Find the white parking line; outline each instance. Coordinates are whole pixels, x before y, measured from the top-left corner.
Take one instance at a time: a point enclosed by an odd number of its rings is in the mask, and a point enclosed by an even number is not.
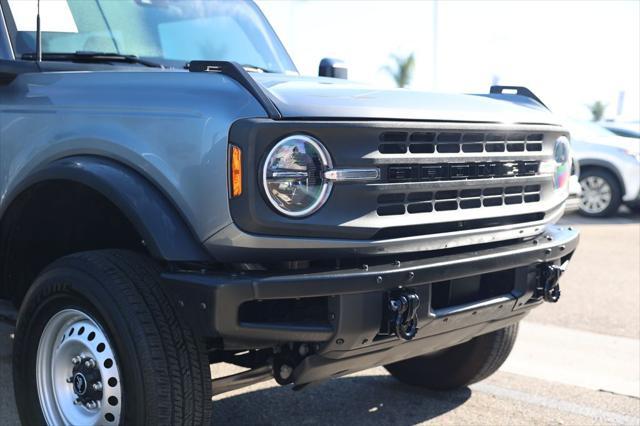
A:
[[[514,350],[501,370],[512,373],[535,378],[598,390],[602,390],[640,398],[640,340],[599,334],[560,327],[523,321],[520,326],[520,332]]]
[[[605,422],[620,425],[638,425],[639,418],[616,413],[599,409],[593,407],[556,399],[505,388],[489,384],[485,382],[481,382],[471,386],[472,389],[498,397],[522,402],[581,416],[592,418],[599,422]]]

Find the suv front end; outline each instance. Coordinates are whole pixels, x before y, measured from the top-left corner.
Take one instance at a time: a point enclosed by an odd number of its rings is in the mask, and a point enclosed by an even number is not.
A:
[[[213,257],[233,266],[233,275],[212,272],[165,274],[166,283],[193,324],[230,352],[276,348],[272,361],[287,366],[285,378],[273,370],[279,382],[300,385],[442,350],[516,323],[544,300],[555,302],[559,296],[558,280],[579,242],[576,230],[554,224],[563,214],[568,195],[572,159],[567,131],[554,124],[524,124],[291,119],[239,119],[229,131],[229,146],[242,153],[242,193],[229,195],[229,210],[234,221],[204,242]],[[415,299],[411,317],[397,315],[392,306],[403,298]]]
[[[516,339],[518,323],[533,307],[560,299],[559,279],[578,245],[578,232],[555,224],[567,207],[572,163],[569,134],[536,96],[524,87],[495,87],[483,95],[433,94],[407,90],[382,90],[333,78],[302,77],[258,7],[251,2],[154,0],[63,0],[55,4],[64,32],[38,26],[34,2],[0,0],[0,295],[19,306],[13,352],[14,385],[21,421],[26,424],[209,424],[212,396],[271,378],[298,387],[382,364],[400,381],[434,389],[456,389],[488,377],[505,361]],[[226,362],[247,370],[211,380],[211,364]],[[324,60],[321,73],[346,76],[344,65]],[[51,8],[42,2],[43,22],[53,22]]]

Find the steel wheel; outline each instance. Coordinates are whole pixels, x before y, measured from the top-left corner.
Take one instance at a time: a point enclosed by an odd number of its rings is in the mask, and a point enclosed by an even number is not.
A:
[[[580,181],[582,189],[581,202],[581,209],[585,212],[591,214],[599,214],[605,211],[611,203],[612,199],[612,189],[609,183],[602,177],[593,175],[585,178]]]
[[[121,418],[122,406],[122,395],[120,374],[114,349],[102,328],[93,318],[76,309],[66,309],[57,313],[49,320],[44,329],[38,345],[36,363],[37,391],[43,414],[48,425],[77,425],[118,424]]]

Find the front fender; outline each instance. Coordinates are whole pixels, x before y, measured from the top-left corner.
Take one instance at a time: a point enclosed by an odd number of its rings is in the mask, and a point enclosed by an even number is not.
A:
[[[177,209],[162,192],[144,177],[129,167],[109,159],[93,156],[73,156],[51,162],[33,172],[16,186],[7,197],[0,214],[0,220],[16,198],[33,185],[46,181],[59,180],[75,182],[91,188],[102,195],[116,206],[127,218],[142,237],[147,248],[153,257],[167,261],[203,262],[212,260]]]

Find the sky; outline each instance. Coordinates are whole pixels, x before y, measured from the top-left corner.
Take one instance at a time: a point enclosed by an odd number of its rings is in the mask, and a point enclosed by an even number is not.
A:
[[[324,56],[343,59],[349,67],[349,79],[372,84],[383,88],[394,87],[394,82],[382,68],[390,63],[390,55],[415,53],[416,63],[411,89],[442,92],[486,93],[493,82],[528,87],[555,112],[573,118],[588,120],[591,116],[587,105],[599,100],[607,104],[605,118],[623,121],[640,120],[640,0],[574,1],[501,1],[423,0],[403,1],[257,0],[258,4],[268,18],[303,75],[316,75],[319,62]],[[623,99],[621,115],[618,110],[621,95]]]

